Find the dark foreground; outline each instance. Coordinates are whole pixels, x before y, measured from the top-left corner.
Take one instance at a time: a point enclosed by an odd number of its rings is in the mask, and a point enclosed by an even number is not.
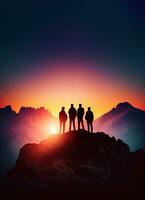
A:
[[[75,132],[70,132],[57,136],[52,136],[38,144],[26,144],[21,150],[14,169],[9,174],[6,181],[1,187],[1,199],[58,199],[62,198],[67,199],[140,199],[145,199],[145,153],[143,150],[139,150],[133,153],[130,152],[129,147],[120,140],[116,140],[115,137],[111,138],[107,135],[103,133],[90,134],[85,131],[77,131]]]

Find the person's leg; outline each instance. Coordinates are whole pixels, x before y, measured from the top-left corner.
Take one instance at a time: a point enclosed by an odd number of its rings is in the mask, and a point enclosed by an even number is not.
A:
[[[75,127],[75,119],[73,119],[73,126],[74,132],[76,130]]]
[[[90,123],[91,127],[91,133],[93,133],[93,126],[92,122]]]
[[[65,123],[67,122],[63,122],[63,134],[65,131]]]
[[[91,123],[89,121],[89,132],[91,132]]]
[[[71,131],[71,126],[72,120],[70,118],[69,122],[70,120],[69,127],[69,131]]]
[[[89,122],[87,121],[88,133],[89,131]]]
[[[84,129],[84,123],[82,118],[81,123],[83,131]]]
[[[80,119],[78,119],[78,130],[80,130]]]
[[[59,133],[61,134],[62,122],[61,120],[60,122],[60,126]]]

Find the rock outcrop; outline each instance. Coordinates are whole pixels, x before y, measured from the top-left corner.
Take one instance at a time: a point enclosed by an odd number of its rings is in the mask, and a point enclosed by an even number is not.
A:
[[[21,150],[15,166],[13,170],[9,174],[7,184],[7,190],[19,192],[23,192],[24,194],[33,193],[35,190],[37,194],[44,193],[48,193],[47,194],[58,191],[66,191],[75,190],[79,191],[90,190],[100,190],[105,187],[113,184],[117,182],[121,178],[125,176],[128,170],[128,160],[130,156],[130,151],[128,146],[120,140],[117,140],[113,137],[111,138],[107,135],[103,133],[97,133],[91,134],[85,131],[78,131],[74,132],[68,132],[61,135],[55,136],[51,136],[46,140],[43,141],[38,144],[26,144]]]
[[[92,197],[104,199],[108,198],[115,199],[125,199],[137,197],[137,199],[144,197],[145,171],[145,152],[142,150],[138,150],[137,152],[131,153],[128,146],[121,139],[117,140],[113,137],[110,137],[104,133],[100,132],[91,134],[85,131],[76,131],[74,132],[68,132],[61,135],[54,135],[43,141],[38,144],[27,144],[21,149],[15,166],[9,174],[3,191],[3,196],[5,197],[14,195],[15,199],[19,195],[24,197],[39,198],[51,198],[57,197],[58,198],[62,197],[69,198],[73,197],[73,199],[88,198]]]
[[[64,188],[64,186],[71,187],[87,187],[91,185],[94,187],[100,187],[113,180],[124,175],[127,169],[126,166],[130,154],[129,147],[120,140],[116,141],[115,137],[111,138],[103,133],[90,134],[84,131],[77,132],[79,131],[62,134],[58,136],[52,136],[47,139],[39,144],[27,144],[22,148],[14,169],[13,174],[20,176],[26,177],[29,179],[34,180],[35,184],[41,183],[41,186],[56,188]]]

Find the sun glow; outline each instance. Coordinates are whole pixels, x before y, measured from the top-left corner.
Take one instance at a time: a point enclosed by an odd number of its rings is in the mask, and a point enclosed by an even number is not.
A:
[[[49,130],[50,134],[54,135],[58,134],[58,127],[54,124],[53,123],[49,125]]]
[[[42,106],[46,107],[57,119],[60,110],[63,105],[67,113],[71,103],[77,108],[79,103],[82,103],[85,111],[90,105],[94,113],[95,118],[96,118],[107,112],[120,102],[128,101],[137,107],[144,109],[145,107],[143,100],[145,95],[141,92],[139,96],[137,91],[132,88],[132,92],[130,92],[130,86],[126,85],[126,81],[122,81],[122,79],[112,74],[102,70],[100,70],[104,67],[98,67],[99,65],[93,61],[74,61],[70,60],[66,61],[54,61],[48,61],[37,66],[36,69],[37,69],[34,74],[29,73],[28,75],[18,79],[14,84],[11,84],[7,91],[3,96],[2,101],[0,98],[0,107],[11,104],[13,109],[18,112],[21,106],[29,106],[37,108]],[[54,134],[56,131],[57,124],[50,127],[48,124],[44,127],[47,133],[50,132]],[[95,68],[91,68],[91,66],[96,66]],[[142,99],[137,97],[142,96]]]

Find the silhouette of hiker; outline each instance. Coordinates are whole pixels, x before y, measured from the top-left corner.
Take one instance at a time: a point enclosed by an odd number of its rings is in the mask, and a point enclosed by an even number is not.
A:
[[[82,125],[82,129],[84,129],[83,117],[84,115],[84,107],[83,109],[82,104],[79,104],[79,107],[77,111],[78,127],[78,130],[80,130],[80,125]]]
[[[68,112],[69,114],[70,123],[69,126],[69,131],[71,131],[71,126],[73,122],[73,128],[75,131],[75,122],[76,114],[76,110],[73,105],[72,103],[71,106]]]
[[[65,111],[65,107],[62,107],[62,109],[59,113],[59,114],[60,128],[59,133],[61,133],[62,125],[63,127],[63,134],[65,131],[65,126],[67,119],[67,115]]]
[[[92,112],[90,107],[88,107],[88,111],[86,113],[85,118],[87,122],[88,130],[89,133],[90,131],[90,127],[91,129],[91,134],[93,131],[93,122],[92,124],[94,117],[93,112]]]

